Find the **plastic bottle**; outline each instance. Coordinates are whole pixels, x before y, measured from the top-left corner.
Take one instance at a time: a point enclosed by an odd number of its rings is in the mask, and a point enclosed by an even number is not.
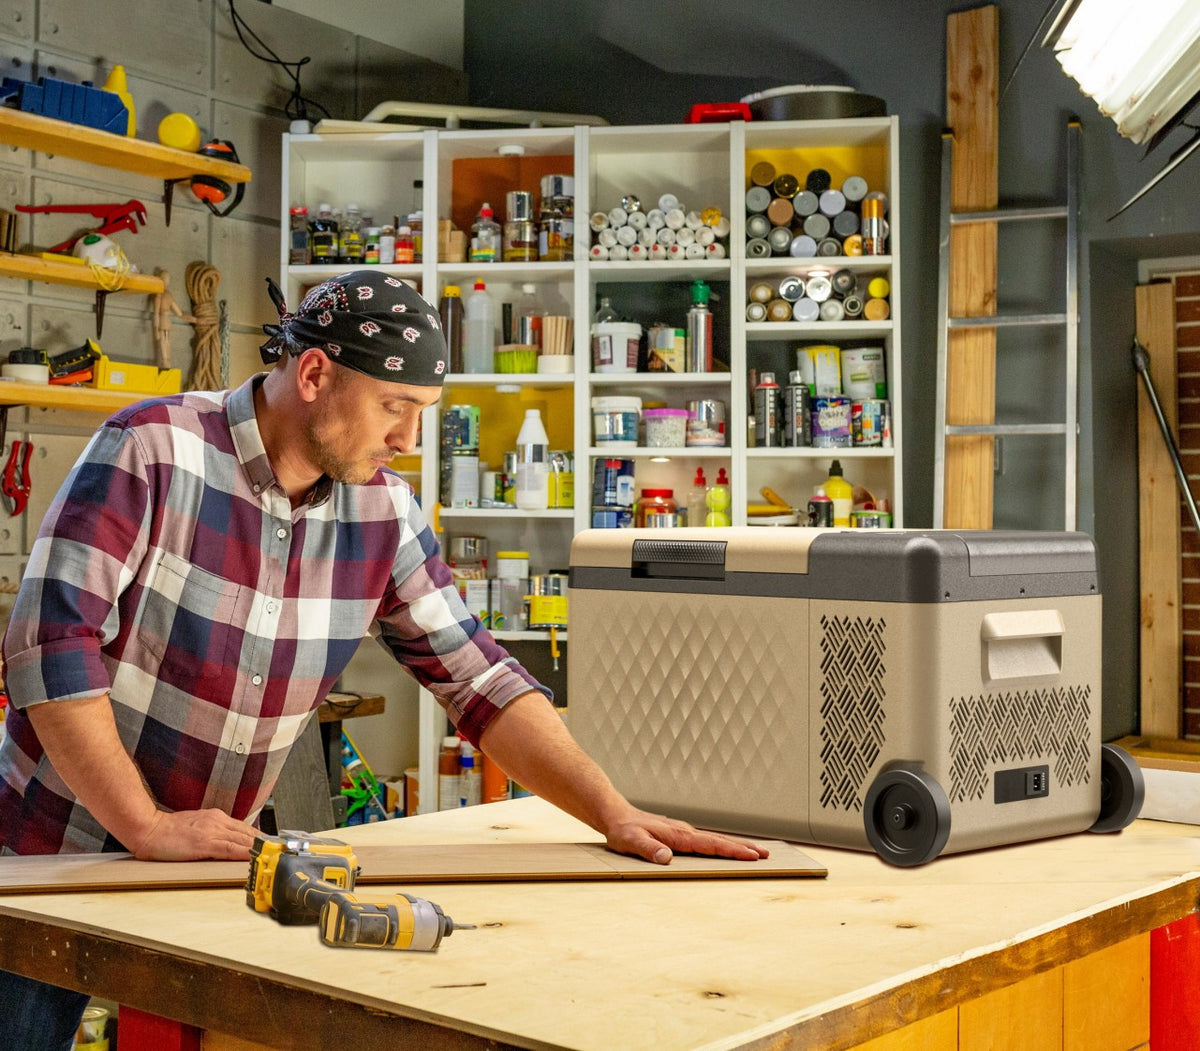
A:
[[[423,212],[419,210],[408,214],[407,223],[410,230],[413,244],[414,262],[419,263],[423,261]]]
[[[396,242],[395,227],[390,224],[385,224],[380,228],[379,251],[379,261],[383,266],[395,263]]]
[[[728,478],[724,468],[720,468],[716,483],[708,488],[706,495],[706,505],[709,509],[705,521],[705,525],[711,527],[727,527],[731,525],[731,520],[729,512],[731,501]]]
[[[457,809],[460,805],[460,759],[459,740],[457,736],[450,735],[443,738],[442,746],[439,754],[438,775],[438,810]]]
[[[312,263],[333,263],[337,261],[339,252],[339,229],[337,221],[333,217],[331,205],[323,202],[318,205],[317,216],[310,221],[310,246]]]
[[[692,305],[687,314],[685,353],[685,368],[687,372],[711,372],[713,367],[713,332],[712,315],[708,305],[711,294],[711,290],[706,282],[697,279],[691,284]]]
[[[693,527],[704,526],[707,513],[707,481],[702,467],[697,467],[696,474],[687,496],[687,527]]]
[[[518,464],[517,469],[516,503],[519,510],[543,510],[548,508],[548,478],[549,462],[548,449],[549,441],[538,409],[528,409],[517,439]]]
[[[134,100],[128,90],[126,73],[123,65],[114,65],[101,89],[116,94],[127,109],[126,136],[133,137],[136,133],[136,116]]]
[[[853,487],[844,477],[840,461],[833,460],[830,470],[830,474],[824,485],[826,495],[831,499],[833,506],[833,526],[849,526],[853,500]]]
[[[464,324],[463,347],[464,371],[468,373],[490,373],[494,371],[494,355],[496,324],[495,305],[487,291],[485,281],[477,279],[472,293],[467,299],[464,306]]]
[[[809,501],[808,506],[809,525],[815,527],[827,527],[833,525],[833,507],[832,502],[828,496],[823,485],[818,485]]]
[[[468,806],[477,805],[482,802],[482,787],[481,768],[477,762],[478,757],[472,745],[465,741],[461,743],[460,758],[460,781],[459,798],[460,806]]]
[[[464,313],[460,288],[455,285],[447,285],[443,289],[439,305],[439,312],[444,336],[450,355],[449,371],[453,374],[460,374],[464,371],[463,344]]]
[[[601,296],[599,306],[593,318],[593,323],[597,324],[606,322],[617,321],[618,316],[608,296]]]
[[[339,254],[341,263],[353,265],[362,265],[364,253],[363,221],[357,204],[351,203],[346,206],[346,211],[339,233]]]
[[[400,264],[409,264],[415,262],[415,251],[411,228],[406,225],[401,225],[396,232],[395,241],[395,263]]]
[[[499,261],[501,257],[502,233],[500,225],[494,218],[493,210],[488,202],[484,202],[478,215],[471,228],[471,241],[469,257],[471,262],[489,263]]]
[[[517,306],[517,327],[513,342],[521,344],[542,347],[542,324],[543,312],[538,308],[537,287],[531,283],[521,284],[521,294]]]

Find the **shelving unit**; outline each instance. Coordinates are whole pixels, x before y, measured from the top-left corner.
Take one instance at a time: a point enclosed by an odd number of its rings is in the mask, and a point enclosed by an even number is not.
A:
[[[746,507],[766,484],[800,507],[836,458],[844,462],[848,479],[891,501],[895,525],[903,525],[901,463],[900,239],[898,121],[895,117],[852,120],[613,127],[283,136],[283,203],[354,203],[377,219],[421,208],[425,217],[423,263],[387,269],[415,283],[433,305],[446,284],[458,284],[466,296],[475,277],[483,277],[496,302],[516,301],[522,284],[534,283],[540,309],[574,317],[574,371],[564,375],[495,373],[449,376],[441,405],[426,411],[419,491],[430,501],[439,492],[438,434],[441,409],[454,404],[481,404],[481,424],[503,448],[513,448],[524,407],[546,405],[552,448],[570,448],[575,454],[575,509],[539,512],[481,509],[441,509],[438,521],[447,534],[485,534],[494,549],[531,550],[533,573],[567,566],[571,537],[591,524],[590,498],[593,461],[612,456],[636,461],[637,488],[671,486],[681,507],[698,465],[711,480],[722,467],[730,476],[733,525],[746,525]],[[798,345],[844,341],[880,345],[885,351],[893,425],[892,448],[753,448],[747,446],[748,368],[775,368],[785,382]],[[766,157],[801,176],[814,167],[828,168],[838,185],[849,174],[860,174],[889,197],[889,256],[745,259],[744,195],[753,162]],[[443,215],[467,231],[482,201],[488,200],[502,223],[506,190],[537,189],[541,174],[574,175],[575,248],[572,262],[470,264],[436,260],[436,219]],[[684,325],[693,280],[707,281],[714,292],[714,350],[726,370],[702,374],[596,373],[591,370],[590,320],[600,295],[609,295],[618,311],[642,322]],[[663,262],[590,262],[588,216],[634,194],[649,208],[667,191],[694,208],[719,206],[732,225],[727,258]],[[891,282],[891,317],[885,322],[746,323],[745,304],[750,283],[818,268],[849,268],[863,279],[881,275]],[[727,403],[727,446],[719,448],[609,450],[593,444],[591,398],[611,394],[639,395],[679,408],[695,397],[719,398]],[[422,695],[420,765],[423,783],[432,783],[445,718],[430,696]],[[280,270],[289,304],[308,286],[344,270],[344,266],[289,267],[287,217],[282,222]],[[521,642],[547,638],[542,631],[498,635]],[[418,198],[411,191],[415,179],[424,181]]]

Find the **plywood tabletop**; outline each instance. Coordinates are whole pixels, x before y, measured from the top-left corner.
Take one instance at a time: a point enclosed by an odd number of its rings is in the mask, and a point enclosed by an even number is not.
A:
[[[784,1035],[803,1047],[842,1048],[1016,980],[1030,971],[1074,959],[1194,911],[1200,882],[1200,842],[1193,827],[1143,821],[1114,836],[1079,835],[940,859],[920,869],[894,869],[868,854],[805,846],[829,871],[828,879],[433,885],[414,888],[474,931],[456,931],[435,954],[337,951],[320,945],[314,928],[284,928],[246,908],[243,892],[224,890],[33,895],[0,900],[0,966],[18,965],[42,978],[86,982],[96,993],[156,1012],[279,1047],[339,1046],[438,1049],[492,1047],[715,1051],[767,1046]],[[576,842],[597,838],[583,826],[538,799],[521,800],[337,831],[356,844]],[[286,1028],[271,1023],[282,1011],[296,1022]]]

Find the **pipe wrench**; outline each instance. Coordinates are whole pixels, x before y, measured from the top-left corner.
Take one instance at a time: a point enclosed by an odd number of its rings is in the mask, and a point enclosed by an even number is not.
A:
[[[29,464],[33,443],[16,439],[12,444],[11,450],[0,485],[0,500],[11,516],[17,516],[26,509],[31,488]]]
[[[25,214],[44,213],[66,213],[87,214],[103,221],[102,225],[86,231],[105,235],[121,230],[128,230],[136,234],[140,226],[144,226],[146,221],[146,208],[139,200],[132,199],[122,204],[45,205],[41,206],[17,205],[16,210]],[[75,243],[84,234],[82,233],[53,247],[50,251],[59,254],[69,254]]]

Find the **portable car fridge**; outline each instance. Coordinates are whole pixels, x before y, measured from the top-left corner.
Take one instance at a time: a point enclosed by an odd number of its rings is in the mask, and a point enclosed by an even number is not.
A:
[[[1101,601],[1093,542],[1083,533],[856,530],[753,528],[590,530],[576,535],[571,548],[568,678],[570,725],[577,739],[635,804],[710,828],[857,849],[872,849],[894,865],[920,865],[940,854],[1086,830],[1116,831],[1137,816],[1143,792],[1140,770],[1125,752],[1101,742]]]

